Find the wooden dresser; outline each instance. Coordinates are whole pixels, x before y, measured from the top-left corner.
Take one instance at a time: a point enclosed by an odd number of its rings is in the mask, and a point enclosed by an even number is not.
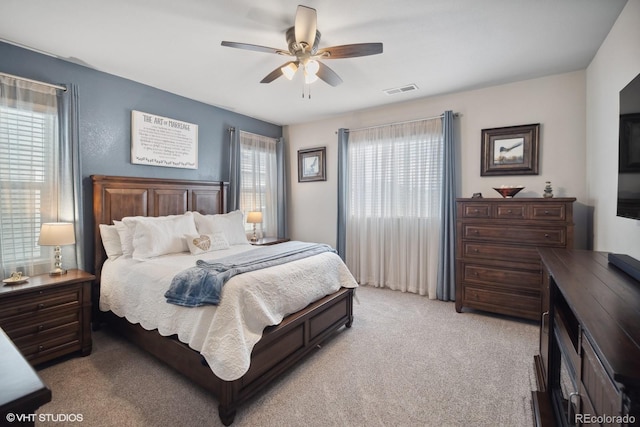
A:
[[[456,283],[456,309],[459,313],[465,307],[530,319],[539,320],[541,315],[541,292],[542,274],[537,247],[573,248],[573,198],[458,198],[457,203]]]
[[[29,278],[28,283],[0,286],[0,325],[29,362],[34,365],[74,352],[80,352],[84,355],[90,354],[92,346],[90,325],[91,317],[91,284],[95,276],[80,270],[69,270],[67,274],[59,276],[42,275]]]
[[[555,426],[594,425],[623,426],[640,425],[640,283],[608,262],[606,253],[588,251],[541,248],[540,253],[543,265],[543,320],[540,327],[539,354],[534,357],[538,390],[531,392],[536,426]]]

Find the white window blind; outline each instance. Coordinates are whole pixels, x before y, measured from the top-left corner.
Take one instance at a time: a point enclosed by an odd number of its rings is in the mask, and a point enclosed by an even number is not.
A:
[[[246,214],[251,211],[260,211],[263,215],[263,222],[257,226],[264,236],[275,236],[277,232],[277,139],[241,131],[240,136],[240,200],[239,207]],[[253,224],[245,224],[246,231],[250,232],[253,228]]]
[[[50,263],[50,252],[37,244],[41,224],[52,220],[52,207],[55,203],[55,186],[57,182],[53,177],[56,169],[58,152],[58,120],[55,105],[55,92],[52,96],[53,108],[49,105],[42,105],[42,100],[46,95],[38,94],[33,102],[22,100],[9,96],[5,92],[0,107],[0,261],[5,274],[18,269],[24,270],[27,265],[31,266],[41,264],[46,271]]]

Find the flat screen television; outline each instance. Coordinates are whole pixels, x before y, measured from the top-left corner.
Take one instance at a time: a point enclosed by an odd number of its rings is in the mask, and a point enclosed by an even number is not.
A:
[[[626,86],[620,92],[619,146],[618,184],[617,203],[617,216],[640,220],[640,73]]]

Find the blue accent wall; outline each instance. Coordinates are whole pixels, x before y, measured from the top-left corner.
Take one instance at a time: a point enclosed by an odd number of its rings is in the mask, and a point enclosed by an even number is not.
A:
[[[9,44],[0,42],[0,72],[54,84],[77,84],[79,97],[79,132],[83,189],[84,249],[84,268],[93,271],[93,224],[91,175],[108,175],[216,181],[229,181],[229,136],[228,131],[230,127],[275,138],[282,137],[282,127],[183,97],[139,83]],[[198,128],[198,170],[132,164],[130,159],[131,139],[131,109],[196,124]],[[188,79],[188,75],[178,75],[175,79]],[[211,85],[225,83],[212,81]]]

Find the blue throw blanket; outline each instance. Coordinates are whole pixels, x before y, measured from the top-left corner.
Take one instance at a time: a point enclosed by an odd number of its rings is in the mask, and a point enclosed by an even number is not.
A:
[[[194,307],[207,304],[218,305],[223,285],[232,277],[239,274],[273,266],[308,257],[325,252],[337,252],[327,244],[308,243],[296,241],[291,241],[275,245],[264,246],[236,255],[208,262],[209,261],[198,260],[195,267],[188,268],[177,274],[173,279],[169,289],[165,294],[168,303],[189,307]]]

